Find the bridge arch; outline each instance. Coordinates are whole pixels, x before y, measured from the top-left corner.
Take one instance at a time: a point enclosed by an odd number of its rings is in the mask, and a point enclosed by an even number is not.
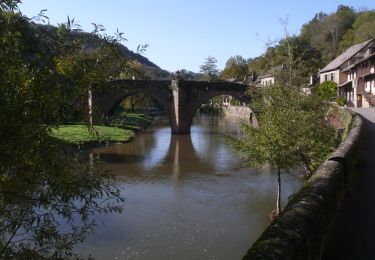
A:
[[[161,105],[165,111],[168,111],[172,97],[170,91],[170,81],[163,81],[141,80],[120,80],[108,82],[106,86],[95,92],[93,96],[94,112],[98,121],[106,121],[110,117],[111,117],[116,109],[120,104],[124,100],[129,97],[139,93],[143,93]]]
[[[93,96],[94,114],[96,109],[97,118],[106,119],[114,112],[114,110],[125,98],[138,92],[142,92],[158,102],[168,114],[172,132],[172,134],[190,134],[190,128],[193,117],[196,111],[204,103],[216,96],[223,95],[230,95],[243,102],[248,103],[251,98],[245,94],[249,86],[242,84],[230,82],[189,81],[179,80],[122,80],[109,82],[107,86],[95,92]]]

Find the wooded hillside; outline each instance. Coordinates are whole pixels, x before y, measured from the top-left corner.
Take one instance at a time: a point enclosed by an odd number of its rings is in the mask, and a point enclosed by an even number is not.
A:
[[[285,65],[293,68],[300,77],[306,82],[311,74],[315,73],[348,48],[353,45],[375,37],[375,10],[356,10],[351,7],[339,5],[335,13],[328,14],[323,12],[317,13],[312,19],[302,26],[301,30],[299,35],[289,35],[286,33],[285,38],[275,44],[270,43],[265,53],[259,57],[251,58],[247,60],[237,56],[229,59],[226,66],[221,75],[223,79],[233,76],[239,78],[243,77],[254,72],[258,75],[266,74],[276,66]],[[242,63],[238,65],[232,60],[246,60],[248,68],[245,71]]]

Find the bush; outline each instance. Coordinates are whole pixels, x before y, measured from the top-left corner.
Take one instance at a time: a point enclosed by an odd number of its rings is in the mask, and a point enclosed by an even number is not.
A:
[[[324,82],[318,86],[317,91],[318,96],[323,100],[326,101],[330,101],[337,96],[337,85],[335,82],[331,81],[326,81]]]
[[[346,99],[342,96],[338,96],[340,97],[337,97],[336,101],[337,105],[342,106],[344,106],[346,103]]]

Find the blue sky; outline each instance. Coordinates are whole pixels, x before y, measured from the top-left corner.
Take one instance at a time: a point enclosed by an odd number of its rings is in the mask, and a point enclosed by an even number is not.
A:
[[[200,66],[210,54],[218,60],[218,66],[221,70],[230,56],[241,55],[245,58],[260,56],[265,50],[265,43],[270,40],[279,40],[283,35],[283,28],[279,21],[288,17],[288,31],[293,34],[298,34],[302,25],[312,19],[315,14],[321,11],[328,13],[334,12],[340,4],[351,6],[357,9],[375,9],[375,4],[374,0],[352,0],[348,1],[324,0],[286,0],[282,1],[270,0],[256,1],[246,0],[123,0],[47,0],[24,0],[20,7],[23,13],[30,17],[37,15],[41,9],[46,9],[51,24],[66,22],[68,16],[75,19],[85,31],[92,31],[92,22],[104,25],[108,33],[113,33],[117,28],[124,33],[128,41],[124,44],[134,51],[139,44],[151,44],[144,55],[162,68],[171,71],[186,69],[198,72]]]

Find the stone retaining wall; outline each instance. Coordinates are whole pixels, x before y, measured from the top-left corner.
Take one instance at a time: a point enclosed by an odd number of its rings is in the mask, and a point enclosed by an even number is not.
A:
[[[358,151],[360,143],[360,136],[363,130],[363,122],[359,115],[354,117],[354,125],[345,141],[341,143],[337,150],[321,165],[317,171],[307,182],[291,199],[279,217],[275,219],[248,251],[243,259],[319,259],[329,227],[338,205],[344,193],[344,186],[347,174],[351,171],[356,152]]]
[[[229,106],[225,108],[223,108],[223,113],[224,111],[225,116],[239,117],[243,117],[249,119],[252,112],[250,108],[246,106]]]

